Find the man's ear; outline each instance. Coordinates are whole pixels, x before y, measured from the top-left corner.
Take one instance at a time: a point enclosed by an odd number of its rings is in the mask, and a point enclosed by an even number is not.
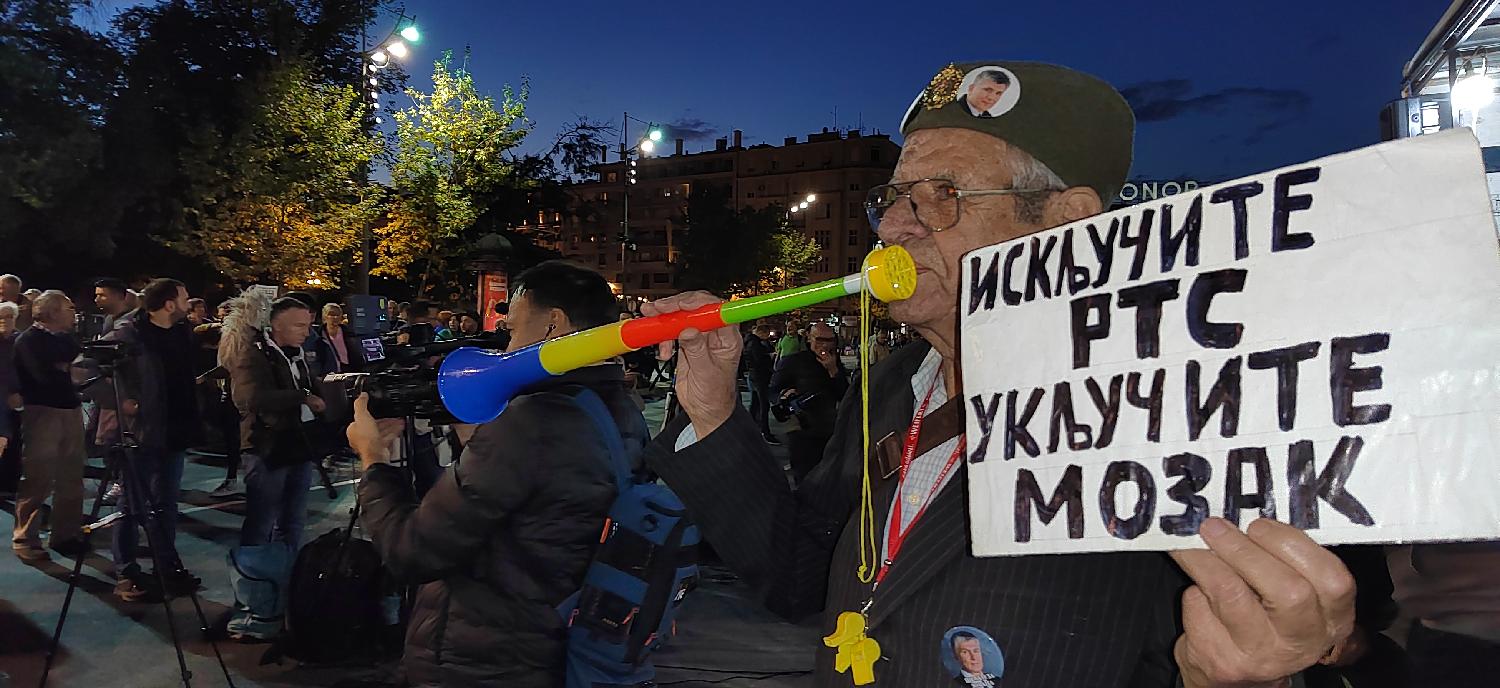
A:
[[[1073,187],[1055,194],[1048,199],[1046,210],[1046,227],[1056,227],[1100,214],[1105,209],[1096,191],[1089,187]]]
[[[562,309],[558,308],[550,308],[548,315],[548,323],[555,335],[560,336],[572,333],[574,330],[568,317]]]

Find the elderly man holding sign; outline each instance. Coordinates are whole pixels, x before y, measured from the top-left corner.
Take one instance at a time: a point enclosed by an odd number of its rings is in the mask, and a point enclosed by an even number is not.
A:
[[[1100,214],[1124,180],[1131,161],[1133,115],[1122,97],[1104,81],[1075,71],[1045,64],[1001,62],[948,65],[930,81],[902,122],[906,143],[891,184],[872,189],[866,206],[882,241],[906,248],[917,263],[916,295],[891,306],[891,316],[914,327],[927,341],[896,352],[874,369],[868,381],[868,460],[859,389],[846,396],[823,460],[794,491],[772,459],[755,424],[736,402],[735,377],[742,342],[733,328],[682,334],[677,389],[685,414],[667,428],[648,453],[648,461],[680,495],[724,559],[758,588],[770,608],[788,617],[821,612],[827,637],[819,650],[816,685],[930,686],[957,680],[973,685],[1071,686],[1218,686],[1276,686],[1311,665],[1351,661],[1344,649],[1353,629],[1354,580],[1337,558],[1297,529],[1271,520],[1255,521],[1243,532],[1219,518],[1201,522],[1205,550],[976,558],[969,553],[963,488],[967,479],[957,349],[962,256],[972,250]],[[962,101],[966,84],[993,72],[1009,79],[1003,98],[979,118]],[[952,631],[961,627],[983,647],[985,673],[968,672],[953,661]],[[695,309],[718,300],[699,291],[643,306],[646,316]]]

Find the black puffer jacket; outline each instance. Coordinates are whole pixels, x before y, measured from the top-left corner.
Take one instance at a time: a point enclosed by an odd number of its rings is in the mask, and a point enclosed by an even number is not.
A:
[[[589,367],[552,379],[513,399],[499,418],[479,427],[458,461],[418,503],[402,474],[393,467],[374,465],[361,482],[359,492],[365,523],[386,566],[402,581],[422,584],[414,605],[402,663],[412,685],[538,687],[563,685],[564,625],[554,608],[579,588],[616,491],[607,446],[589,417],[564,395],[572,384],[593,389],[608,406],[629,446],[643,446],[645,427],[624,388],[622,369],[615,364]]]

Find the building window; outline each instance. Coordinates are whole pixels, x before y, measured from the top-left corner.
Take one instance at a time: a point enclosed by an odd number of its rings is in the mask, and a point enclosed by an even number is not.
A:
[[[640,280],[640,288],[643,290],[650,289],[650,285],[651,277],[649,274],[642,274]]]
[[[665,273],[655,273],[653,277],[654,283],[659,284],[668,284],[670,281],[669,275]]]
[[[599,267],[605,267],[607,259],[606,254],[600,253],[597,258],[597,263]]]
[[[877,147],[872,147],[870,150],[870,162],[881,162],[881,150]]]
[[[607,191],[598,193],[598,201],[606,203],[609,201],[609,193]]]
[[[831,218],[831,208],[832,204],[826,202],[821,204],[822,211],[821,218],[823,219],[827,219]]]
[[[859,270],[858,259],[849,256],[846,261],[846,274],[853,274]]]
[[[851,183],[849,186],[849,190],[854,191],[861,191],[861,183]]]
[[[859,246],[859,230],[855,228],[848,229],[847,246]]]
[[[662,191],[661,196],[669,199],[672,195],[672,189],[669,187],[665,187],[660,191]]]
[[[828,230],[817,230],[815,233],[815,239],[817,244],[820,249],[829,249],[831,243],[830,236],[831,232]]]
[[[774,172],[775,171],[779,170],[779,161],[773,159],[770,163],[770,170]]]
[[[678,185],[678,194],[683,197],[688,197],[691,193],[691,183],[683,183]]]
[[[861,218],[864,214],[863,204],[858,202],[850,202],[848,205],[848,217],[851,219],[856,219]]]
[[[753,192],[747,192],[747,198],[754,198],[756,197],[756,193],[752,191]]]
[[[816,273],[827,273],[829,270],[829,263],[827,257],[820,257],[816,263],[813,271]]]
[[[609,172],[607,175],[607,183],[613,183],[617,182],[618,178],[618,172]]]
[[[579,241],[580,237],[577,235],[573,235],[571,238],[571,246],[575,248],[579,247]]]

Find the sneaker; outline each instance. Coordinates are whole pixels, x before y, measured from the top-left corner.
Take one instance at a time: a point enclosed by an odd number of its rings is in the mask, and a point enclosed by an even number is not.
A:
[[[111,482],[106,489],[105,494],[101,502],[104,506],[114,506],[118,505],[123,489],[121,483],[117,482]]]
[[[150,595],[150,591],[141,583],[145,576],[138,567],[132,564],[121,573],[117,573],[117,582],[113,591],[114,596],[125,602],[138,602],[145,601]]]
[[[40,543],[27,543],[23,542],[19,543],[13,542],[12,547],[15,554],[18,558],[25,562],[38,562],[50,560],[50,556],[46,549],[42,547]]]
[[[77,557],[88,553],[92,550],[85,541],[80,538],[73,539],[56,542],[51,543],[51,550],[68,557]]]
[[[237,479],[226,479],[217,487],[208,494],[215,498],[226,498],[245,494],[245,489],[241,481]]]

